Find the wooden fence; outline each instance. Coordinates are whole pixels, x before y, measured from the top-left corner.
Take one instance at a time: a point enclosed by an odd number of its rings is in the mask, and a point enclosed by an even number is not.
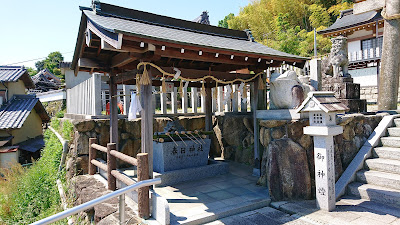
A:
[[[96,116],[101,115],[101,74],[97,73],[93,73],[92,77],[86,80],[72,88],[67,90],[67,113],[72,114],[79,114]]]
[[[96,167],[108,172],[107,173],[108,189],[114,191],[116,190],[116,179],[120,180],[128,186],[137,183],[127,176],[119,172],[116,167],[116,160],[117,158],[132,165],[137,166],[137,181],[139,182],[150,178],[149,174],[149,170],[148,153],[141,153],[137,154],[137,159],[117,151],[115,143],[108,143],[106,147],[97,144],[97,138],[89,138],[89,174],[93,176],[96,172]],[[149,191],[149,187],[138,188],[138,210],[140,218],[149,218],[150,212]],[[107,153],[107,165],[95,159],[97,151],[99,151]]]

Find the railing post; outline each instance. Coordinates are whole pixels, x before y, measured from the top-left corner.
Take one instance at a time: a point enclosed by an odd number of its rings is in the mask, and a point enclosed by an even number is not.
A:
[[[96,148],[95,150],[92,146],[92,144],[97,144],[97,139],[95,138],[89,138],[89,167],[88,169],[89,175],[94,175],[96,172],[96,166],[91,163],[91,160],[96,158]]]
[[[110,154],[111,150],[116,150],[116,143],[108,143],[107,146],[107,175],[108,185],[108,189],[114,191],[116,190],[116,179],[111,173],[111,171],[116,169],[116,161],[115,157]]]
[[[119,213],[120,225],[126,224],[125,223],[125,194],[123,194],[119,196]]]
[[[149,188],[147,185],[146,187],[140,188],[138,190],[138,209],[139,217],[146,219],[148,219],[150,215],[149,193]],[[148,157],[148,153],[141,153],[137,154],[138,165],[137,170],[137,177],[139,182],[145,180],[149,179]]]

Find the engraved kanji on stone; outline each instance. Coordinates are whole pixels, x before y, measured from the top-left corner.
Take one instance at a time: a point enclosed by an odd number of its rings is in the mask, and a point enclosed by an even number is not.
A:
[[[198,148],[198,151],[203,151],[203,146],[201,144]]]
[[[322,178],[326,175],[324,171],[323,170],[319,170],[317,174],[318,176],[318,177]]]
[[[185,154],[186,150],[186,148],[182,147],[181,150],[181,154]]]
[[[318,189],[318,193],[321,195],[325,196],[326,192],[325,188],[321,188],[323,187],[319,188]]]
[[[193,144],[189,149],[190,152],[194,152],[195,150],[195,146]]]
[[[317,154],[317,159],[320,159],[318,160],[324,161],[325,157],[325,156],[320,153]]]
[[[172,154],[174,155],[178,154],[177,148],[175,147],[173,147]]]

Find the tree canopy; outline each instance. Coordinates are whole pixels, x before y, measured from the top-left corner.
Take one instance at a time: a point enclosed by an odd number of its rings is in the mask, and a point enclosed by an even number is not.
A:
[[[44,60],[38,61],[35,63],[35,67],[36,67],[38,72],[44,69],[47,69],[52,73],[57,76],[63,79],[59,65],[64,59],[62,55],[59,51],[55,51],[57,52],[51,52]]]
[[[219,21],[219,26],[228,28],[241,30],[250,29],[254,37],[257,41],[275,49],[289,53],[304,56],[309,56],[313,55],[313,49],[314,35],[313,29],[322,30],[328,27],[335,21],[341,10],[352,8],[352,0],[254,0],[248,5],[240,10],[239,14],[235,16],[232,14],[227,15],[223,20]],[[325,54],[329,52],[331,44],[330,40],[317,34],[318,54]]]

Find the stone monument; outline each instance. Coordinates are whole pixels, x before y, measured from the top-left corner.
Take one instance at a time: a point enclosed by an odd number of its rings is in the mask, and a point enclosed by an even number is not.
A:
[[[336,113],[343,113],[349,109],[335,97],[333,92],[310,92],[307,98],[299,108],[297,112],[306,112],[309,114],[310,126],[304,127],[304,134],[314,136],[314,151],[315,173],[316,193],[317,207],[323,210],[331,211],[335,209],[336,198],[335,197],[335,180],[334,149],[334,143],[333,136],[343,133],[343,127],[336,125]]]
[[[348,72],[347,40],[347,37],[340,36],[332,39],[332,47],[329,56],[322,61],[322,91],[331,91],[335,93],[335,97],[337,98],[350,109],[349,112],[366,112],[366,100],[360,99],[360,84],[353,83],[353,79]]]

